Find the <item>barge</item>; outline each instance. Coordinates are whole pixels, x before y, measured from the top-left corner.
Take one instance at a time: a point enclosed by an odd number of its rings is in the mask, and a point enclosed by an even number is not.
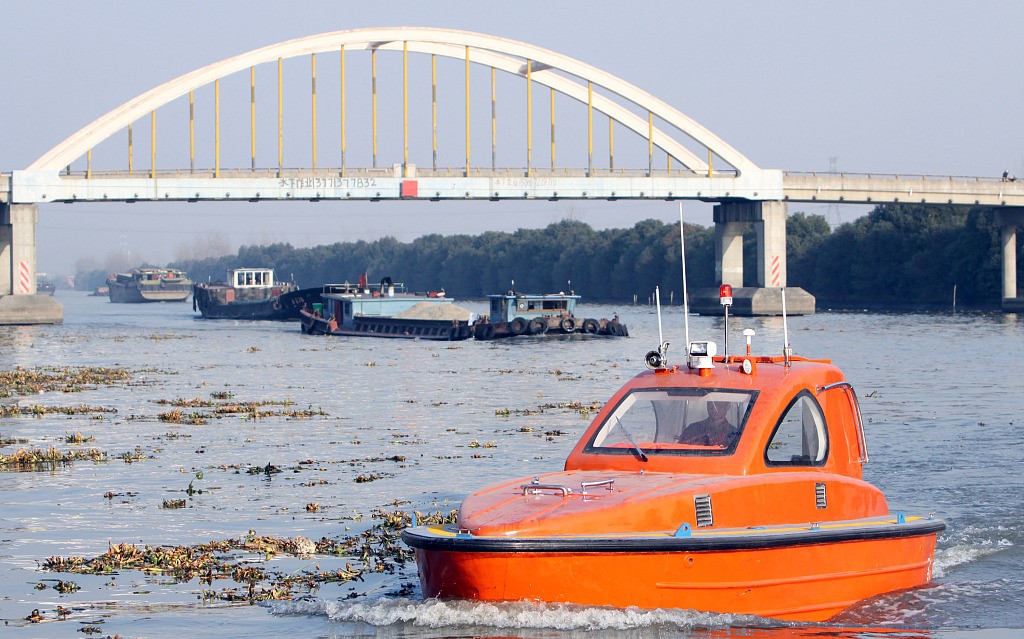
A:
[[[192,291],[192,283],[184,272],[176,269],[140,268],[127,273],[118,273],[109,276],[107,280],[108,294],[111,303],[185,302]]]
[[[568,334],[577,333],[628,337],[628,328],[619,321],[617,315],[610,319],[579,318],[575,316],[576,305],[582,296],[571,293],[543,294],[523,294],[511,290],[507,293],[488,295],[490,313],[476,321],[472,326],[474,339],[487,340],[525,335]]]
[[[301,310],[300,315],[302,332],[306,334],[453,341],[469,339],[471,333],[469,321],[471,312],[453,304],[453,300],[446,297],[443,291],[426,293],[407,293],[403,284],[394,282],[388,276],[378,285],[368,285],[363,277],[357,285],[347,283],[325,285],[321,293],[321,301]]]

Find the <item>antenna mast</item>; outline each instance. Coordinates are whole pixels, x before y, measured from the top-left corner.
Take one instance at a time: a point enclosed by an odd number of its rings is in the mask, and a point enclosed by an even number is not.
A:
[[[689,338],[688,305],[688,299],[685,257],[685,245],[683,223],[683,205],[681,201],[679,204],[680,230],[681,252],[682,274],[683,300],[684,325],[685,335],[685,344],[688,352],[690,342]]]
[[[664,344],[662,329],[662,324],[660,308],[660,290],[658,286],[656,286],[655,291],[655,297],[657,313],[658,320],[659,336],[659,345]]]
[[[782,300],[782,310],[784,334],[784,348],[783,353],[786,367],[791,366],[791,356],[792,352],[788,337],[788,327],[786,307],[786,301],[785,288],[781,288]]]

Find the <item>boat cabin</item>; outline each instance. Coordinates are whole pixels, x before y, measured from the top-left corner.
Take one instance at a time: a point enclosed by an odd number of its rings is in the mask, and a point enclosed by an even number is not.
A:
[[[868,455],[856,396],[841,372],[827,361],[792,357],[788,364],[779,357],[749,357],[743,358],[709,358],[710,368],[664,367],[640,374],[616,393],[568,457],[565,469],[609,469],[704,473],[746,476],[778,472],[815,471],[860,478]]]
[[[510,322],[518,316],[528,320],[536,317],[549,316],[572,316],[575,310],[575,306],[582,296],[571,294],[524,294],[511,291],[506,294],[487,295],[490,303],[489,319],[490,323]]]
[[[274,270],[267,268],[238,268],[234,269],[228,269],[226,281],[229,286],[236,288],[271,288],[275,285],[274,274]]]

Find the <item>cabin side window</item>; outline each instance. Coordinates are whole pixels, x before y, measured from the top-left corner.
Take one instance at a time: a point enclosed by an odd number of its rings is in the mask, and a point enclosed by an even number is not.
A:
[[[765,453],[766,464],[770,466],[820,466],[827,460],[828,445],[827,430],[823,414],[819,404],[808,392],[802,391],[792,402],[775,428]]]

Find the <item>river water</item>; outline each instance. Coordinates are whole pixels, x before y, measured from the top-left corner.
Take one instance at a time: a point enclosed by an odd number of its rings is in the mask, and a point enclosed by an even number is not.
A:
[[[328,584],[296,599],[251,605],[201,597],[203,590],[224,587],[125,569],[109,576],[44,571],[40,564],[50,556],[96,557],[113,544],[188,545],[255,534],[315,540],[358,532],[372,524],[373,510],[449,511],[471,490],[497,480],[557,470],[590,417],[570,403],[599,404],[643,366],[643,355],[658,344],[658,317],[651,307],[582,305],[580,314],[606,318],[617,312],[632,333],[629,339],[579,336],[455,343],[305,336],[296,324],[201,320],[188,304],[118,305],[99,297],[60,291],[66,322],[60,326],[0,327],[0,372],[20,367],[107,367],[133,371],[131,380],[70,393],[51,391],[0,400],[22,406],[89,406],[85,414],[0,417],[1,454],[22,448],[99,449],[109,458],[18,472],[0,467],[0,633],[4,638],[112,636],[131,637],[476,637],[877,637],[989,638],[1024,634],[1024,482],[1020,470],[1024,461],[1024,390],[1018,368],[1024,361],[1024,318],[996,313],[825,313],[789,319],[789,339],[798,355],[830,358],[842,368],[860,395],[871,455],[864,477],[884,490],[894,511],[933,512],[949,525],[938,541],[935,581],[925,587],[868,601],[828,624],[794,624],[681,610],[640,611],[527,604],[501,605],[422,601],[411,562],[396,572],[345,584]],[[227,415],[194,425],[161,421],[166,401],[214,398],[266,403],[271,416]],[[742,328],[755,328],[754,352],[781,353],[782,318],[732,319],[734,351]],[[327,567],[331,557],[250,557],[251,564],[288,572]],[[666,308],[662,323],[675,361],[683,341],[682,312]],[[722,319],[693,316],[691,336],[721,341]],[[79,589],[61,594],[56,580],[73,581]],[[79,432],[91,442],[73,445],[64,439]],[[481,313],[483,303],[459,303]],[[25,620],[38,608],[42,622]],[[269,464],[284,472],[259,472]]]

